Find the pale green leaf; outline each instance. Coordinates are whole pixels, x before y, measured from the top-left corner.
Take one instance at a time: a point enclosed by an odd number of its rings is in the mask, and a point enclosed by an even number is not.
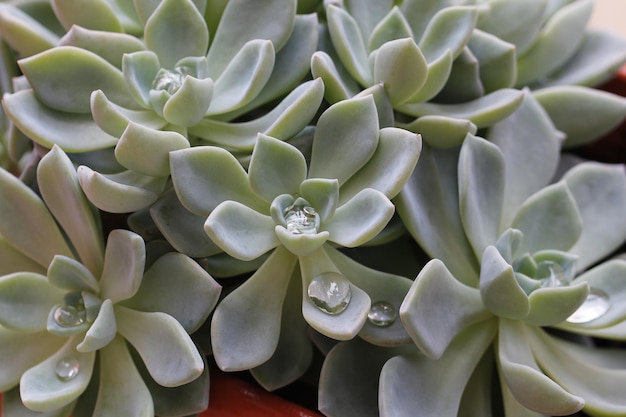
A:
[[[121,25],[110,3],[104,0],[94,0],[86,4],[81,0],[51,0],[51,5],[56,17],[66,30],[70,30],[73,25],[77,25],[88,29],[112,32],[123,32]]]
[[[30,56],[56,46],[59,41],[58,35],[53,32],[36,19],[23,11],[19,8],[5,2],[0,7],[0,34],[3,40],[7,43],[22,56]]]
[[[163,117],[170,123],[177,126],[191,126],[197,124],[205,115],[211,103],[213,91],[213,80],[209,78],[200,79],[190,76],[186,76],[181,86],[169,99],[165,104],[163,111]]]
[[[138,51],[140,52],[129,53],[124,55],[122,61],[122,71],[129,94],[131,94],[139,105],[146,109],[151,109],[149,94],[155,79],[161,66],[158,56],[152,51]]]
[[[379,48],[385,43],[393,40],[407,38],[414,39],[412,31],[409,24],[398,7],[394,6],[380,21],[376,22],[376,26],[370,31],[361,29],[362,33],[367,37],[369,33],[367,49],[373,51]],[[352,14],[366,11],[370,7],[355,7]],[[358,24],[362,23],[357,19]],[[374,2],[375,5],[380,2]]]
[[[141,283],[144,270],[146,253],[143,239],[135,233],[124,229],[116,229],[109,233],[107,241],[104,259],[104,265],[100,282],[101,289],[100,294],[103,299],[109,299],[114,303],[131,298],[137,291]]]
[[[433,147],[440,148],[448,148],[460,146],[467,135],[468,134],[476,135],[477,127],[471,121],[464,119],[459,119],[443,116],[422,116],[407,124],[399,124],[399,126],[412,132],[418,133],[424,142]]]
[[[452,50],[452,55],[456,58],[463,50],[470,38],[478,20],[479,10],[477,7],[465,6],[450,6],[442,9],[435,14],[429,22],[418,44],[427,61],[431,62],[438,58],[448,50]]]
[[[116,319],[113,309],[113,304],[110,299],[103,300],[103,302],[96,318],[89,328],[82,342],[76,346],[77,351],[85,353],[86,352],[100,350],[109,344],[115,337],[117,333]]]

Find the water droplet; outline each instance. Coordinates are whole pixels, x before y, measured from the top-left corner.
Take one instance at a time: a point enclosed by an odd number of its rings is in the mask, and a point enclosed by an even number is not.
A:
[[[541,287],[545,288],[548,287],[559,287],[568,286],[570,282],[570,277],[567,276],[562,266],[556,262],[547,260],[539,262],[537,264],[535,275],[535,279],[541,281]]]
[[[304,205],[289,205],[284,211],[284,216],[288,231],[293,234],[312,234],[317,233],[320,221],[319,215],[314,208]]]
[[[333,272],[326,272],[313,278],[308,287],[308,295],[311,300],[318,308],[326,313],[333,315],[339,314],[345,310],[350,302],[351,294],[350,282],[341,274]]]
[[[184,76],[180,71],[172,71],[167,69],[161,68],[154,79],[151,87],[155,90],[163,90],[169,93],[169,94],[173,94],[179,89],[183,82]]]
[[[54,319],[60,326],[67,327],[73,327],[78,326],[82,324],[86,321],[86,310],[78,308],[74,306],[67,306],[58,306],[54,312]]]
[[[376,326],[381,327],[385,327],[389,326],[394,323],[397,317],[397,313],[395,308],[390,303],[383,301],[378,301],[373,303],[368,314],[368,318],[369,322]]]
[[[567,322],[574,323],[586,323],[596,319],[604,315],[610,309],[610,301],[608,295],[602,290],[592,287],[586,299],[583,303],[567,320]]]
[[[68,381],[76,377],[80,370],[80,365],[79,361],[73,358],[69,357],[60,360],[56,366],[55,371],[59,379],[64,381]]]

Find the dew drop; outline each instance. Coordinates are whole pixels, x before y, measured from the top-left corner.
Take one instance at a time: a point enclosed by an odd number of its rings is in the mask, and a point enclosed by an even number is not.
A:
[[[560,264],[552,261],[542,261],[537,263],[535,278],[540,281],[543,288],[558,287],[568,286],[570,281],[563,268]]]
[[[397,317],[397,313],[395,308],[390,303],[383,301],[378,301],[373,303],[368,314],[368,319],[370,323],[376,326],[381,327],[385,327],[389,326],[394,323]]]
[[[77,376],[80,370],[80,365],[79,361],[70,357],[62,359],[57,363],[55,370],[57,377],[63,381],[67,381],[71,380]]]
[[[351,290],[349,281],[341,274],[333,272],[326,272],[314,277],[308,287],[308,295],[310,299],[316,307],[327,314],[336,315],[341,313],[348,307],[351,297]]]
[[[58,306],[55,311],[53,316],[56,323],[63,327],[73,327],[78,326],[84,323],[86,319],[86,314],[85,310],[72,306]]]
[[[320,221],[319,215],[314,208],[306,205],[291,205],[284,209],[284,216],[288,231],[293,234],[313,234],[317,233]]]
[[[163,90],[169,93],[170,95],[175,93],[181,86],[183,82],[184,76],[180,71],[173,71],[161,68],[154,79],[151,87],[155,90]]]
[[[566,321],[570,323],[586,323],[596,319],[604,315],[610,309],[610,301],[608,295],[602,290],[592,287],[586,299],[583,303]]]

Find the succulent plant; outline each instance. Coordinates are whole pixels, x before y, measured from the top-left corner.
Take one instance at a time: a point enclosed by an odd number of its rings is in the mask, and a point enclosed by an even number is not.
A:
[[[2,202],[0,224],[2,240],[2,276],[0,280],[0,326],[2,373],[0,391],[12,390],[5,398],[4,414],[22,413],[21,408],[67,416],[77,407],[99,413],[152,416],[155,412],[150,386],[177,387],[176,396],[186,392],[190,399],[190,403],[176,404],[175,396],[158,392],[160,406],[176,410],[173,415],[186,415],[204,410],[207,402],[205,360],[189,335],[200,327],[217,301],[221,287],[193,260],[179,253],[166,253],[146,265],[146,249],[143,239],[131,231],[118,229],[111,231],[104,246],[98,217],[80,189],[75,169],[70,160],[58,147],[54,147],[38,164],[38,184],[43,200],[25,185],[6,171],[0,171]],[[124,398],[120,401],[108,402],[110,397]],[[89,415],[78,410],[73,415]]]

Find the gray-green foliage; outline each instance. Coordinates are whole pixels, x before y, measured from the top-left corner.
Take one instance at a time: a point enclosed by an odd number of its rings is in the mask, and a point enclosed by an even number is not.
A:
[[[3,95],[0,150],[0,387],[4,416],[191,416],[207,408],[209,378],[206,355],[223,371],[248,371],[266,389],[275,390],[315,371],[316,355],[325,355],[319,378],[319,409],[328,416],[514,416],[567,415],[581,410],[593,416],[624,416],[625,357],[622,350],[597,347],[593,338],[626,341],[625,257],[607,258],[626,242],[626,175],[623,167],[587,161],[571,165],[561,158],[564,150],[595,141],[626,117],[626,98],[594,89],[626,61],[626,39],[605,31],[586,29],[593,0],[12,0],[0,2],[0,91]],[[110,220],[121,217],[128,223],[109,225]]]

